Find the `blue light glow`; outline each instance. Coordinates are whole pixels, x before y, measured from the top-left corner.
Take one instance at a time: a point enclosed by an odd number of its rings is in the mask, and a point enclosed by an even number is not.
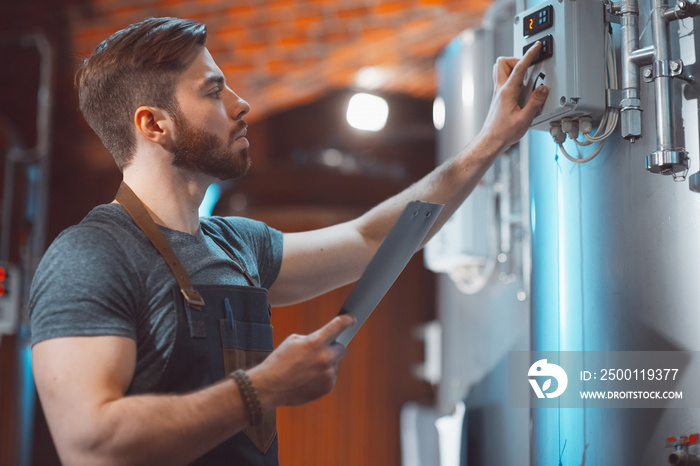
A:
[[[213,209],[215,205],[220,198],[222,193],[221,186],[215,182],[214,184],[210,185],[206,192],[203,200],[199,208],[199,217],[207,217],[212,215]]]
[[[36,399],[34,382],[31,363],[31,349],[29,331],[25,326],[21,326],[17,341],[18,375],[18,395],[19,401],[18,414],[19,436],[19,444],[17,465],[22,466],[28,466],[32,464],[32,450]]]

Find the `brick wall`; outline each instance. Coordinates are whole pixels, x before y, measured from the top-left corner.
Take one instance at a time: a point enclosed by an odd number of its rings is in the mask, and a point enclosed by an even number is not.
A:
[[[181,0],[96,0],[92,1],[64,1],[59,17],[65,22],[66,38],[71,41],[71,54],[75,57],[87,56],[101,40],[116,30],[146,17],[170,15],[192,18],[207,24],[210,34],[208,45],[236,91],[253,105],[252,118],[261,118],[266,114],[310,100],[332,88],[345,87],[356,84],[356,74],[362,67],[379,66],[383,74],[380,88],[425,97],[434,94],[433,63],[435,57],[450,39],[464,29],[478,24],[489,0],[458,1],[454,0],[302,0],[236,1],[212,0],[189,1]],[[9,14],[30,17],[38,14],[32,7],[19,2]]]

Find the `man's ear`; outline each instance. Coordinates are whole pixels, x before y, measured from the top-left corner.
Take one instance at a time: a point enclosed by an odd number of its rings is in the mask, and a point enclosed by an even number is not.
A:
[[[141,106],[135,111],[134,120],[137,132],[146,140],[164,146],[172,139],[172,120],[166,111],[157,107]]]

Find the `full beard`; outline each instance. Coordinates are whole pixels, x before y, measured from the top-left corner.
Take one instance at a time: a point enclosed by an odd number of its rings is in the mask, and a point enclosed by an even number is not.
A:
[[[172,149],[173,156],[173,166],[208,175],[223,180],[237,178],[245,175],[250,167],[251,163],[247,148],[236,151],[232,148],[236,137],[248,124],[239,119],[236,126],[230,133],[226,142],[214,134],[194,127],[186,120],[179,111],[173,114],[176,136]]]

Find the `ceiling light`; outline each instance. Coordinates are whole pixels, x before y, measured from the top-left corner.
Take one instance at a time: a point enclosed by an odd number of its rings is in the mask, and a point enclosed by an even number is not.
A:
[[[389,109],[386,100],[380,97],[364,93],[357,93],[349,101],[346,117],[349,124],[353,127],[357,129],[369,131],[380,131],[385,125],[387,120]]]
[[[445,122],[445,112],[446,112],[444,99],[440,96],[437,96],[434,101],[433,106],[433,119],[434,127],[438,130],[442,130],[444,126]]]

